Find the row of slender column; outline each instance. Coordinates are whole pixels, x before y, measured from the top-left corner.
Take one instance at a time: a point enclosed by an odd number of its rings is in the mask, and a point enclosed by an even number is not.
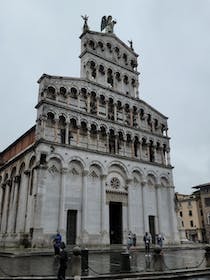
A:
[[[77,124],[77,128],[71,128],[71,123],[66,123],[64,128],[59,128],[59,120],[55,121],[53,133],[54,133],[53,140],[56,142],[60,142],[63,144],[70,144],[80,146],[82,136],[82,142],[84,142],[84,135],[85,137],[86,147],[91,149],[92,141],[95,137],[96,145],[94,145],[94,149],[108,153],[117,154],[130,157],[135,157],[140,159],[147,160],[146,159],[152,162],[157,162],[157,155],[159,151],[161,159],[158,162],[165,165],[170,165],[170,149],[166,147],[166,148],[149,143],[145,142],[144,137],[140,141],[136,136],[130,139],[130,143],[125,140],[125,135],[121,140],[120,136],[112,134],[112,131],[108,132],[105,131],[104,137],[101,130],[92,131],[91,126],[86,127],[86,131],[83,131],[83,128]],[[46,120],[42,121],[41,128],[40,137],[45,138],[46,124]],[[100,143],[104,141],[103,139],[106,139],[104,145],[104,146]],[[145,156],[143,156],[143,147],[144,149]],[[130,146],[129,151],[127,146]]]

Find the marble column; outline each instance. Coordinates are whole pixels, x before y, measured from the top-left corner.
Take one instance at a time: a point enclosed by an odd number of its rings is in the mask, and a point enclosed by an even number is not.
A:
[[[149,226],[147,220],[148,222],[148,217],[146,216],[147,210],[146,212],[147,208],[146,194],[147,188],[147,181],[145,180],[143,181],[142,182],[142,201],[143,209],[142,207],[143,212],[142,210],[143,216],[143,229],[144,233],[147,231],[149,231]]]
[[[117,106],[115,102],[114,105],[114,121],[117,121]]]
[[[169,220],[170,218],[169,222],[171,226],[171,235],[173,239],[172,241],[178,242],[180,241],[179,236],[178,229],[177,218],[175,210],[175,206],[174,199],[175,194],[174,190],[175,188],[174,186],[170,186],[169,188],[168,186],[168,198]]]
[[[80,127],[78,124],[77,129],[77,137],[76,142],[77,146],[79,146],[80,138]]]
[[[130,126],[133,127],[133,109],[130,109]]]
[[[35,169],[36,171],[34,174],[34,175],[36,182],[37,188],[36,193],[34,196],[35,201],[34,202],[34,208],[33,225],[32,227],[34,228],[33,237],[33,242],[38,243],[39,243],[42,238],[43,238],[43,233],[42,222],[43,216],[42,218],[43,212],[44,201],[45,185],[45,174],[47,167],[43,166],[39,166],[39,168]]]
[[[7,192],[6,183],[3,183],[2,186],[2,191],[1,206],[1,218],[0,222],[1,228],[1,232],[2,234],[5,230],[5,220],[6,216],[5,209],[7,208],[5,208],[7,196]]]
[[[140,141],[139,144],[139,159],[143,159],[143,155],[142,146],[142,141]]]
[[[101,176],[101,243],[104,244],[108,244],[108,242],[109,234],[108,236],[109,229],[106,228],[106,223],[107,225],[106,218],[106,188],[105,181],[107,176],[108,175],[104,174],[102,175]]]
[[[90,95],[88,93],[87,98],[87,113],[90,113]]]
[[[58,142],[58,126],[59,120],[57,119],[55,119],[54,132],[54,141],[57,142]]]
[[[133,230],[132,226],[133,226],[132,220],[133,220],[132,218],[134,214],[134,212],[132,208],[133,208],[133,204],[132,191],[132,181],[133,183],[132,179],[127,179],[126,181],[128,192],[128,205],[127,209],[128,213],[127,212],[128,222],[128,231],[131,230],[131,231]]]
[[[77,96],[77,102],[78,100],[77,105],[78,109],[80,109],[80,93],[78,93]]]
[[[70,123],[68,122],[66,123],[65,132],[65,144],[69,144],[69,135]]]
[[[87,206],[88,202],[87,197],[87,177],[89,173],[89,171],[88,170],[84,170],[83,173],[82,181],[83,183],[82,200],[82,224],[81,222],[82,228],[82,238],[83,244],[86,244],[88,241],[87,222]]]
[[[96,97],[96,113],[98,117],[99,115],[99,97]]]
[[[161,208],[161,199],[162,201],[161,190],[162,186],[159,184],[157,184],[156,187],[156,202],[157,208],[156,212],[157,210],[158,224],[158,233],[162,233],[163,231],[162,222],[162,218],[163,218],[165,217],[162,217]]]
[[[170,148],[167,148],[166,151],[166,164],[169,165],[171,164],[170,159]]]
[[[106,118],[108,118],[108,100],[104,101],[106,102],[105,106],[106,110]]]
[[[62,168],[61,173],[62,174],[61,181],[60,189],[59,202],[59,211],[58,224],[58,228],[59,232],[64,233],[65,231],[64,222],[65,214],[64,216],[65,210],[65,191],[67,179],[67,175],[68,169],[66,168]]]
[[[106,152],[109,153],[109,132],[107,132],[106,139]]]

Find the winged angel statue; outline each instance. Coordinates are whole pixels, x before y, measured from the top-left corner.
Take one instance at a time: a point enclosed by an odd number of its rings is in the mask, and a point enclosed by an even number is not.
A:
[[[102,32],[105,28],[105,32],[109,33],[113,33],[114,27],[114,26],[117,22],[114,20],[112,20],[112,16],[110,14],[108,17],[104,16],[102,17],[101,22],[101,30]]]

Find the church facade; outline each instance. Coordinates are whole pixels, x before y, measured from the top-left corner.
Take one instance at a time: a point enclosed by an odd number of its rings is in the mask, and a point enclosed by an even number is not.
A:
[[[51,246],[51,238],[58,230],[67,244],[77,244],[89,246],[108,246],[112,244],[126,244],[129,230],[137,235],[137,244],[142,244],[144,232],[150,232],[154,243],[157,233],[163,233],[166,243],[171,244],[179,242],[174,202],[174,187],[168,134],[167,117],[145,102],[139,96],[139,84],[137,66],[137,56],[130,41],[127,46],[113,32],[115,22],[109,17],[103,17],[101,32],[90,31],[87,22],[87,17],[83,17],[84,23],[81,39],[81,70],[79,78],[51,76],[44,73],[39,80],[38,102],[36,106],[37,118],[35,125],[0,154],[0,245],[12,246],[28,242],[33,246]]]

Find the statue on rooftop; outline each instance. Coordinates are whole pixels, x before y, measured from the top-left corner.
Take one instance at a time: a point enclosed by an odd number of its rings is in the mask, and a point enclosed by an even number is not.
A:
[[[128,39],[128,43],[130,44],[130,49],[133,50],[134,50],[133,47],[133,41],[131,40],[129,41]]]
[[[117,22],[114,20],[112,20],[112,16],[110,14],[108,17],[104,16],[102,17],[101,22],[101,30],[102,32],[105,28],[105,32],[109,33],[113,33],[114,29],[114,26]]]
[[[88,16],[87,15],[83,16],[81,14],[82,19],[84,20],[83,31],[84,32],[88,31],[89,29],[87,22],[88,18]]]

